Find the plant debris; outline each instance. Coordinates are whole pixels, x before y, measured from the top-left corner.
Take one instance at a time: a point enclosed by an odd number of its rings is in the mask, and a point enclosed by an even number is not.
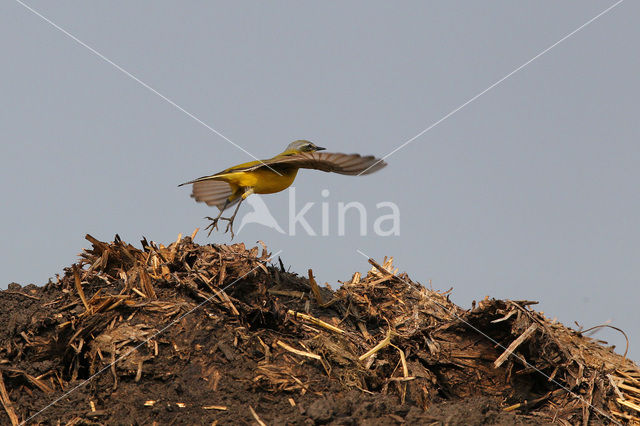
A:
[[[563,424],[636,424],[640,422],[640,367],[612,349],[531,309],[536,302],[484,299],[467,311],[449,301],[449,293],[427,289],[394,269],[391,258],[380,264],[370,259],[372,269],[364,276],[357,273],[336,291],[316,283],[322,272],[308,270],[308,279],[272,265],[266,246],[247,249],[244,244],[199,246],[191,241],[195,234],[165,246],[144,240],[138,249],[117,237],[110,244],[86,235],[92,246],[60,277],[43,287],[11,285],[0,293],[0,312],[6,323],[0,332],[0,421],[4,424],[196,424],[535,424],[553,422]]]

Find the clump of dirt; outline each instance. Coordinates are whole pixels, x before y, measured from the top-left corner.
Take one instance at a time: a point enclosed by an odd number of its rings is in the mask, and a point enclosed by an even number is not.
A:
[[[58,280],[41,287],[12,285],[0,294],[0,313],[6,322],[0,330],[0,421],[4,424],[270,424],[461,424],[620,423],[640,421],[640,367],[577,331],[551,321],[529,307],[536,302],[485,299],[467,311],[449,301],[448,293],[429,290],[394,269],[390,259],[379,264],[371,259],[372,268],[364,277],[357,273],[336,291],[318,286],[311,270],[306,278],[272,265],[266,246],[247,249],[243,244],[199,246],[186,236],[166,247],[143,240],[141,249],[119,240],[107,244],[87,236],[92,245]]]

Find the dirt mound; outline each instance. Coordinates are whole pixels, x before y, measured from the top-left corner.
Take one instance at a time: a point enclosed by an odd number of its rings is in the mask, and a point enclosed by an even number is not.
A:
[[[307,279],[270,264],[266,247],[246,249],[243,244],[199,246],[187,236],[166,247],[142,240],[142,250],[116,239],[110,245],[86,236],[93,246],[56,281],[41,287],[12,285],[0,294],[0,313],[6,324],[0,331],[0,422],[7,423],[82,424],[454,424],[626,423],[640,420],[640,370],[638,366],[599,343],[530,309],[534,302],[485,299],[468,311],[453,304],[445,293],[428,290],[393,269],[390,259],[381,265],[370,259],[373,267],[364,278],[358,272],[336,292],[318,286],[310,270]]]

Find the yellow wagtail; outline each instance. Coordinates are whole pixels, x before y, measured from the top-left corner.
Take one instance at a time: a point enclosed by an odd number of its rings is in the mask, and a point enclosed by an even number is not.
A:
[[[205,217],[212,221],[205,229],[211,228],[208,235],[217,227],[217,221],[221,219],[229,221],[225,232],[230,230],[233,239],[233,222],[243,200],[252,194],[268,194],[282,191],[292,184],[300,168],[312,169],[348,175],[370,174],[386,166],[385,162],[372,156],[362,156],[358,154],[328,153],[318,153],[324,149],[306,140],[297,140],[288,145],[285,151],[270,159],[254,161],[237,165],[215,174],[198,178],[180,185],[193,184],[191,197],[210,206],[216,206],[220,211],[217,217]],[[238,204],[232,216],[228,218],[221,217],[223,211],[237,203]]]

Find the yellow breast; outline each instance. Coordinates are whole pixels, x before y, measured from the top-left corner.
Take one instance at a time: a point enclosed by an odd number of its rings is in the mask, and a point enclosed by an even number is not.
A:
[[[290,186],[293,182],[297,174],[297,169],[293,169],[285,171],[280,171],[281,175],[265,167],[256,170],[248,171],[231,172],[218,176],[223,180],[241,187],[248,187],[253,188],[253,192],[259,194],[266,194],[279,192]]]

